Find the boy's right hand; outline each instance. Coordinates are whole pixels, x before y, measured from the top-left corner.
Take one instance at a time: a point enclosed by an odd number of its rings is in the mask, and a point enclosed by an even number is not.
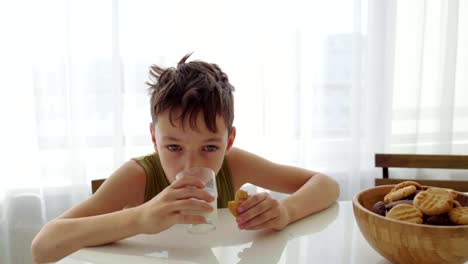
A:
[[[184,214],[184,211],[197,211],[201,214],[211,212],[213,209],[209,203],[215,199],[209,193],[204,190],[204,183],[195,177],[187,176],[176,180],[151,200],[134,209],[139,210],[138,215],[140,219],[139,223],[141,232],[139,233],[152,234],[158,233],[176,224],[198,224],[205,223],[205,217],[198,215]]]

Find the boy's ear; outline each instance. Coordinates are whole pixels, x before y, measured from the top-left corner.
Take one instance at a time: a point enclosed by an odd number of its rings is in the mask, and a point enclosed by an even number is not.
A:
[[[226,153],[228,153],[232,147],[236,136],[236,129],[237,128],[233,127],[232,128],[230,135],[229,135],[226,149]]]
[[[157,151],[157,144],[155,135],[154,126],[152,122],[149,124],[151,136],[151,139],[153,143],[153,146],[156,153]]]

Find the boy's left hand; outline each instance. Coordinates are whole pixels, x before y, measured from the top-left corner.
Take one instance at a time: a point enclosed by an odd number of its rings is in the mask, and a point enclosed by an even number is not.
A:
[[[289,216],[288,212],[283,204],[270,196],[268,193],[261,193],[252,195],[244,202],[238,208],[239,215],[236,219],[239,229],[254,230],[270,228],[276,230],[280,230],[286,227],[289,222]]]

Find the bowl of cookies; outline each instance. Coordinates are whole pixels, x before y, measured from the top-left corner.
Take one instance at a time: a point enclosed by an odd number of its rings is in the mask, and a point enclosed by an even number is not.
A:
[[[422,186],[414,181],[406,181],[399,184],[378,186],[360,191],[353,199],[353,211],[360,230],[367,241],[378,253],[393,263],[465,263],[468,259],[468,195],[453,190],[428,186]]]

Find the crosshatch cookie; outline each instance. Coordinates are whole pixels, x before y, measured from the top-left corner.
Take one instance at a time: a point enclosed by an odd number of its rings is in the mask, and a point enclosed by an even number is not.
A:
[[[384,198],[384,202],[387,204],[388,204],[394,201],[400,200],[412,194],[416,191],[416,187],[414,185],[410,185],[410,186],[403,187],[400,189],[393,191],[389,192]]]
[[[393,219],[412,223],[421,224],[423,223],[423,215],[421,211],[414,206],[413,205],[403,204],[399,204],[394,207],[387,213],[386,217]]]
[[[421,185],[418,183],[414,181],[405,181],[395,185],[395,187],[390,191],[395,191],[399,189],[401,189],[408,186],[415,186],[417,190],[421,190],[423,189]]]
[[[424,191],[422,190],[418,190],[418,188],[415,192],[407,197],[403,198],[406,200],[413,200],[414,198],[418,193]]]
[[[451,221],[456,224],[461,225],[468,225],[468,207],[456,207],[449,211],[448,215],[449,215]]]
[[[445,188],[431,187],[430,187],[425,191],[430,191],[436,193],[444,194],[448,194],[454,199],[458,196],[457,192],[453,191],[455,190]]]
[[[453,207],[453,195],[448,191],[444,189],[438,188],[429,188],[425,191],[421,192],[416,195],[413,201],[414,206],[421,210],[425,214],[430,216],[435,215],[443,214],[449,212]]]

